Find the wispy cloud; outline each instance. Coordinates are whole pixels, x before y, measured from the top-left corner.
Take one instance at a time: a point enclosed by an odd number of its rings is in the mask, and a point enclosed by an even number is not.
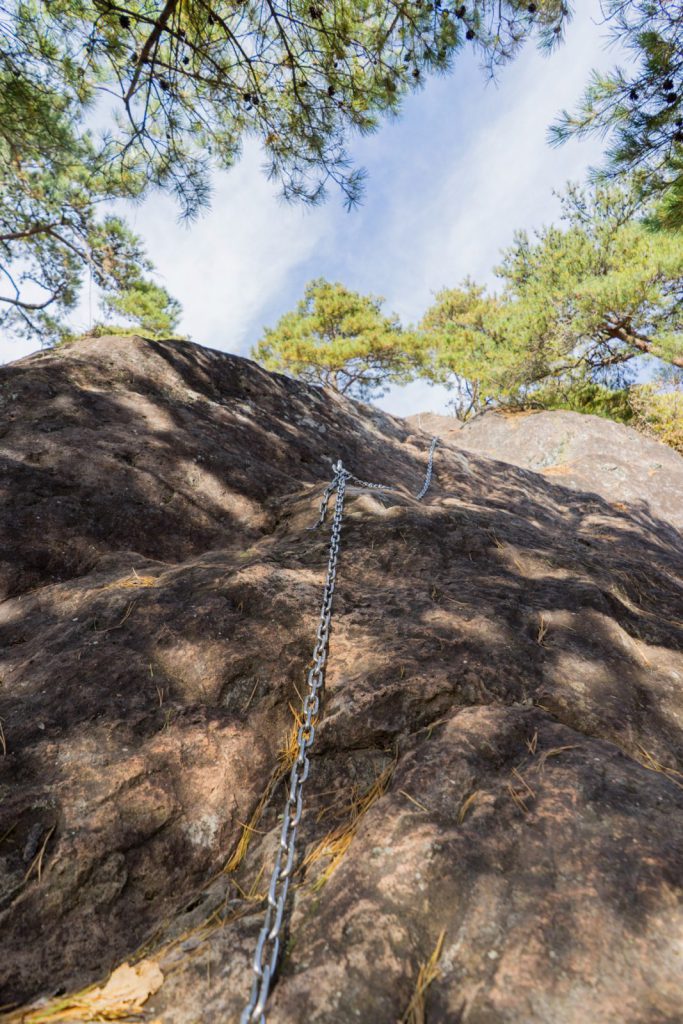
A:
[[[558,205],[552,193],[570,179],[582,179],[589,165],[600,160],[600,142],[594,141],[552,149],[546,143],[547,128],[562,105],[572,105],[581,93],[592,66],[611,62],[612,56],[604,53],[604,30],[595,25],[598,3],[586,0],[579,7],[565,46],[548,59],[528,48],[516,64],[502,70],[498,82],[485,82],[471,59],[464,59],[451,77],[430,82],[424,93],[411,98],[402,122],[389,126],[366,146],[363,155],[370,169],[370,197],[366,218],[373,227],[362,240],[357,230],[339,232],[349,238],[342,257],[352,275],[385,294],[389,305],[410,321],[419,318],[438,287],[455,284],[467,274],[489,282],[501,248],[510,242],[515,228],[539,226],[557,216]]]
[[[284,203],[262,171],[260,155],[256,145],[247,146],[241,162],[230,172],[216,176],[211,210],[197,222],[187,225],[178,223],[176,207],[168,197],[157,196],[135,211],[133,222],[142,235],[166,285],[184,304],[182,327],[199,343],[234,352],[242,351],[252,339],[247,336],[249,326],[260,321],[262,311],[273,295],[287,290],[289,275],[295,267],[312,256],[330,217],[329,207],[310,210]]]

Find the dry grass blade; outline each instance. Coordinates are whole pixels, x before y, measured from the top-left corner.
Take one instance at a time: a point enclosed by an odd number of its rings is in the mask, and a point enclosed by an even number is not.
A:
[[[447,723],[451,720],[449,716],[442,718],[437,720],[433,722],[419,730],[419,733],[426,732],[428,739],[431,739],[432,734],[435,729]]]
[[[540,615],[536,641],[539,646],[546,646],[545,641],[546,636],[549,630],[549,623],[544,615]]]
[[[264,871],[264,865],[262,865],[256,877],[252,882],[248,890],[244,890],[234,878],[231,883],[236,887],[242,899],[249,903],[260,902],[266,898],[267,893],[263,892],[259,892],[259,887]]]
[[[113,589],[144,588],[155,587],[158,578],[148,575],[139,575],[134,568],[132,574],[119,580],[114,581],[102,588],[106,590]]]
[[[399,1024],[425,1024],[426,1017],[425,1013],[426,995],[427,989],[440,974],[438,962],[441,957],[446,930],[442,930],[432,953],[428,960],[420,967],[414,991],[404,1014]]]
[[[120,622],[113,626],[96,630],[97,633],[105,633],[119,629],[123,626],[131,614],[135,606],[136,602],[131,602]]]
[[[280,771],[282,776],[292,769],[291,768],[298,755],[298,734],[303,721],[302,715],[290,704],[290,710],[294,720],[293,724],[279,753]],[[316,725],[316,719],[313,719],[313,724]]]
[[[305,858],[302,864],[303,869],[323,858],[329,858],[329,863],[313,885],[314,890],[321,889],[334,872],[351,845],[363,818],[374,804],[385,794],[395,769],[397,760],[394,760],[382,771],[368,790],[361,797],[353,796],[351,804],[349,821],[329,832]]]
[[[234,872],[245,859],[253,834],[258,831],[257,827],[264,810],[270,799],[274,788],[282,777],[282,772],[279,767],[271,776],[248,822],[242,826],[240,838],[234,851],[225,866],[225,872]]]
[[[42,868],[45,852],[49,841],[56,828],[54,824],[46,833],[44,838],[38,851],[28,868],[24,877],[24,884],[29,878],[35,869],[38,881],[42,879]]]
[[[638,743],[638,749],[640,756],[638,759],[640,764],[647,769],[663,775],[677,786],[683,789],[683,773],[677,770],[664,765],[655,758],[656,757]]]
[[[225,872],[234,872],[245,859],[253,834],[258,831],[258,824],[276,786],[289,773],[298,753],[298,733],[302,720],[298,712],[290,704],[290,709],[294,718],[294,722],[278,755],[278,764],[272,773],[255,809],[252,813],[248,822],[242,825],[242,833],[235,849],[225,866]]]
[[[540,771],[544,768],[546,762],[549,758],[557,756],[562,753],[570,750],[577,749],[576,745],[566,745],[543,751],[540,755],[537,764],[535,765],[536,769]]]
[[[463,801],[458,814],[458,823],[462,824],[466,816],[468,811],[476,801],[480,795],[480,790],[475,790]]]
[[[416,799],[404,790],[399,790],[398,792],[405,797],[412,803],[422,811],[429,812],[429,808]]]
[[[118,967],[103,986],[94,986],[69,996],[56,999],[42,1007],[19,1012],[11,1016],[8,1021],[24,1024],[61,1024],[61,1022],[122,1020],[140,1011],[146,1000],[162,986],[164,977],[157,963],[149,959],[132,966],[126,963]]]
[[[528,813],[528,808],[526,804],[523,792],[519,792],[513,787],[511,783],[507,783],[507,790],[511,798],[517,807],[524,813]]]
[[[5,757],[7,753],[7,744],[3,726],[3,721],[0,717],[0,747],[2,751],[2,756]]]
[[[535,798],[536,794],[526,781],[517,768],[513,768],[512,773],[517,779],[521,784],[527,792],[531,798]]]
[[[246,711],[250,706],[259,684],[259,679],[257,679],[252,690],[245,706],[243,710]]]

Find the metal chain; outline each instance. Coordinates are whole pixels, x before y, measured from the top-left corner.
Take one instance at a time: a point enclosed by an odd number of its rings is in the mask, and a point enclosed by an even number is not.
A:
[[[307,675],[307,692],[303,703],[301,724],[297,734],[298,752],[289,776],[289,786],[277,854],[269,885],[265,918],[258,939],[252,965],[254,975],[249,999],[240,1019],[240,1024],[266,1024],[265,1008],[278,962],[281,931],[290,882],[295,866],[295,845],[302,812],[303,785],[309,775],[310,765],[308,754],[315,737],[315,720],[320,708],[320,692],[324,684],[338,558],[347,482],[352,479],[365,488],[390,489],[384,485],[362,481],[345,469],[340,459],[334,467],[334,477],[323,492],[317,526],[323,525],[332,493],[337,492],[331,531],[327,571],[319,623],[312,659],[313,665]],[[420,501],[431,484],[434,452],[437,442],[434,437],[430,451],[425,481],[416,498]]]
[[[416,500],[421,500],[427,492],[431,483],[433,468],[433,461],[435,449],[439,438],[433,437],[429,453],[427,470],[423,486],[416,496]]]

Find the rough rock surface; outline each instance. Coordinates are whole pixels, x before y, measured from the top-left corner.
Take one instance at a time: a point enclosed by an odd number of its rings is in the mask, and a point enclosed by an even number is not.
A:
[[[415,996],[419,970],[442,940],[437,976],[422,997],[427,1021],[469,1024],[673,1024],[682,1020],[683,743],[683,540],[661,510],[661,477],[649,478],[648,513],[619,491],[588,494],[567,488],[568,479],[496,461],[445,440],[437,450],[433,486],[422,504],[412,497],[422,483],[429,437],[403,421],[263,371],[250,362],[187,344],[104,338],[22,360],[1,370],[0,763],[0,1003],[18,1005],[100,981],[123,960],[146,958],[159,965],[165,980],[144,1006],[146,1015],[165,1024],[237,1020],[245,998],[283,801],[281,774],[316,630],[328,543],[328,529],[309,530],[336,457],[362,478],[395,485],[383,494],[349,487],[324,706],[313,750],[283,964],[269,1007],[268,1021],[397,1024]],[[627,432],[633,452],[648,443]]]
[[[683,457],[665,444],[647,437],[624,425],[595,416],[568,412],[530,412],[507,414],[490,411],[461,425],[454,417],[426,414],[410,417],[409,422],[448,440],[462,448],[533,470],[566,487],[598,494],[614,503],[624,503],[643,514],[665,519],[683,531]]]

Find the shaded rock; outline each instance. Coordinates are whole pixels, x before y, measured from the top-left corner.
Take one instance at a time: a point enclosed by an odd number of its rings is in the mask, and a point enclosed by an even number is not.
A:
[[[237,1018],[246,997],[264,893],[279,836],[288,748],[314,640],[327,555],[328,529],[309,530],[336,457],[362,478],[394,485],[383,493],[349,486],[323,713],[316,732],[283,960],[267,1018],[272,1022],[369,1020],[396,1024],[442,932],[440,974],[426,992],[427,1021],[671,1024],[679,1016],[683,794],[681,725],[683,670],[683,544],[651,481],[648,514],[619,498],[568,488],[564,479],[485,457],[447,439],[437,449],[433,487],[422,504],[414,500],[424,474],[429,439],[404,421],[264,371],[247,361],[184,343],[104,338],[26,359],[0,370],[4,418],[1,518],[0,711],[8,751],[0,760],[1,1002],[20,1003],[97,981],[141,949],[159,965],[164,981],[145,1008],[166,1024]]]

